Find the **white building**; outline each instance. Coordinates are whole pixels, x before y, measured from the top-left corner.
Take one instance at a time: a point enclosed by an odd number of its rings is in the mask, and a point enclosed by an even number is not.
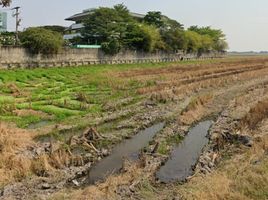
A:
[[[72,38],[81,36],[81,29],[84,27],[83,22],[88,16],[94,12],[95,8],[90,8],[92,9],[87,9],[82,12],[69,17],[64,20],[71,21],[75,22],[69,27],[67,31],[69,33],[64,35],[64,39],[72,39]],[[130,15],[135,18],[139,19],[143,19],[145,16],[146,15],[131,12]]]
[[[5,12],[1,12],[0,10],[0,32],[6,32],[7,30],[7,13]]]

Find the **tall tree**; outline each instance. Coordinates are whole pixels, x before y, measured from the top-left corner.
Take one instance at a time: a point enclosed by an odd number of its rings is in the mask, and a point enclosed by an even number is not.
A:
[[[201,35],[196,32],[192,31],[189,31],[189,30],[185,32],[185,34],[187,50],[188,53],[197,53],[199,49],[201,46]]]
[[[184,29],[184,25],[175,20],[171,19],[166,16],[162,16],[163,26],[162,24],[161,29],[177,29],[182,30]]]
[[[128,48],[148,52],[152,52],[159,49],[164,49],[164,45],[165,46],[158,29],[154,26],[145,24],[143,24],[136,23],[129,26],[128,27],[127,34],[125,38],[124,37],[124,42]]]
[[[175,20],[173,20],[165,16],[162,17],[163,21],[163,24],[160,28],[160,33],[162,38],[166,45],[166,50],[170,51],[174,51],[186,49],[185,44],[186,46],[184,31],[183,25]]]
[[[11,1],[12,0],[0,0],[0,5],[3,5],[1,6],[6,7],[10,5]]]
[[[122,20],[126,22],[133,21],[133,19],[130,14],[130,12],[126,6],[122,3],[123,4],[118,4],[114,6],[114,8],[117,13],[122,19]]]
[[[159,28],[163,25],[162,16],[161,12],[157,11],[153,11],[155,12],[148,12],[144,18],[144,22],[150,25],[153,25],[157,27],[158,28]]]
[[[96,40],[99,45],[103,42],[107,42],[109,38],[116,38],[120,37],[120,33],[122,32],[121,25],[122,19],[118,14],[116,10],[111,8],[98,8],[91,14],[88,17],[84,22],[84,29],[82,32],[82,34],[85,40],[95,44]]]
[[[192,26],[187,30],[192,31],[204,36],[206,35],[210,37],[212,39],[213,43],[213,50],[218,51],[225,51],[228,47],[226,40],[225,35],[222,30],[218,29],[213,29],[209,26],[205,27]]]

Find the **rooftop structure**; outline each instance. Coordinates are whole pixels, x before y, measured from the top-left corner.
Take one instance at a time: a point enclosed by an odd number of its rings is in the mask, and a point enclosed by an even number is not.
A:
[[[7,13],[5,12],[1,12],[0,10],[0,32],[6,32],[7,30]]]
[[[69,33],[64,35],[64,39],[68,39],[67,40],[77,37],[81,36],[81,30],[84,26],[82,22],[91,14],[95,11],[95,8],[91,8],[89,9],[83,10],[81,13],[75,14],[65,19],[65,20],[70,21],[74,21],[75,23],[71,25],[68,29],[68,31]],[[144,18],[145,16],[145,15],[137,13],[131,12],[130,11],[130,15],[135,18],[140,20]]]

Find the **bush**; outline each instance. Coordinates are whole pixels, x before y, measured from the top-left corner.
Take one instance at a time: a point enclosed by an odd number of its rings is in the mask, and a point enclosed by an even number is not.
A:
[[[39,54],[37,53],[48,54],[53,54],[58,53],[58,52],[62,47],[64,43],[64,41],[62,35],[56,32],[42,28],[29,28],[20,34],[20,40],[23,46],[26,48],[32,53]]]
[[[103,42],[101,45],[101,47],[105,54],[111,55],[115,55],[116,54],[120,51],[121,47],[121,46],[118,40],[116,39],[111,39],[111,40],[107,42]]]
[[[16,42],[15,35],[13,32],[2,32],[4,33],[0,33],[0,45],[5,45],[3,46],[11,45],[15,45]]]

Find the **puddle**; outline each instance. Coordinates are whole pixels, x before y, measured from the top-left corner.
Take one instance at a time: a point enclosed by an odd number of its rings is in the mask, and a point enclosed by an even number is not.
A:
[[[31,124],[26,128],[31,129],[35,129],[40,128],[49,124],[50,122],[51,121],[44,120],[39,122]]]
[[[116,173],[122,168],[123,162],[123,158],[127,158],[131,160],[137,160],[139,155],[139,151],[143,148],[146,147],[156,134],[163,129],[165,124],[164,123],[160,123],[155,125],[154,125],[140,132],[136,135],[134,136],[130,139],[126,140],[114,148],[114,149],[111,155],[105,158],[98,163],[94,166],[91,169],[88,176],[88,182],[89,184],[93,184],[97,182],[105,180],[106,177],[114,173]]]
[[[161,182],[166,183],[170,183],[178,181],[185,181],[185,179],[193,174],[193,170],[192,168],[196,163],[201,153],[203,148],[207,145],[209,141],[207,137],[208,131],[213,122],[211,121],[205,121],[198,124],[191,129],[183,141],[176,147],[172,153],[170,159],[166,163],[156,174],[156,178]]]

